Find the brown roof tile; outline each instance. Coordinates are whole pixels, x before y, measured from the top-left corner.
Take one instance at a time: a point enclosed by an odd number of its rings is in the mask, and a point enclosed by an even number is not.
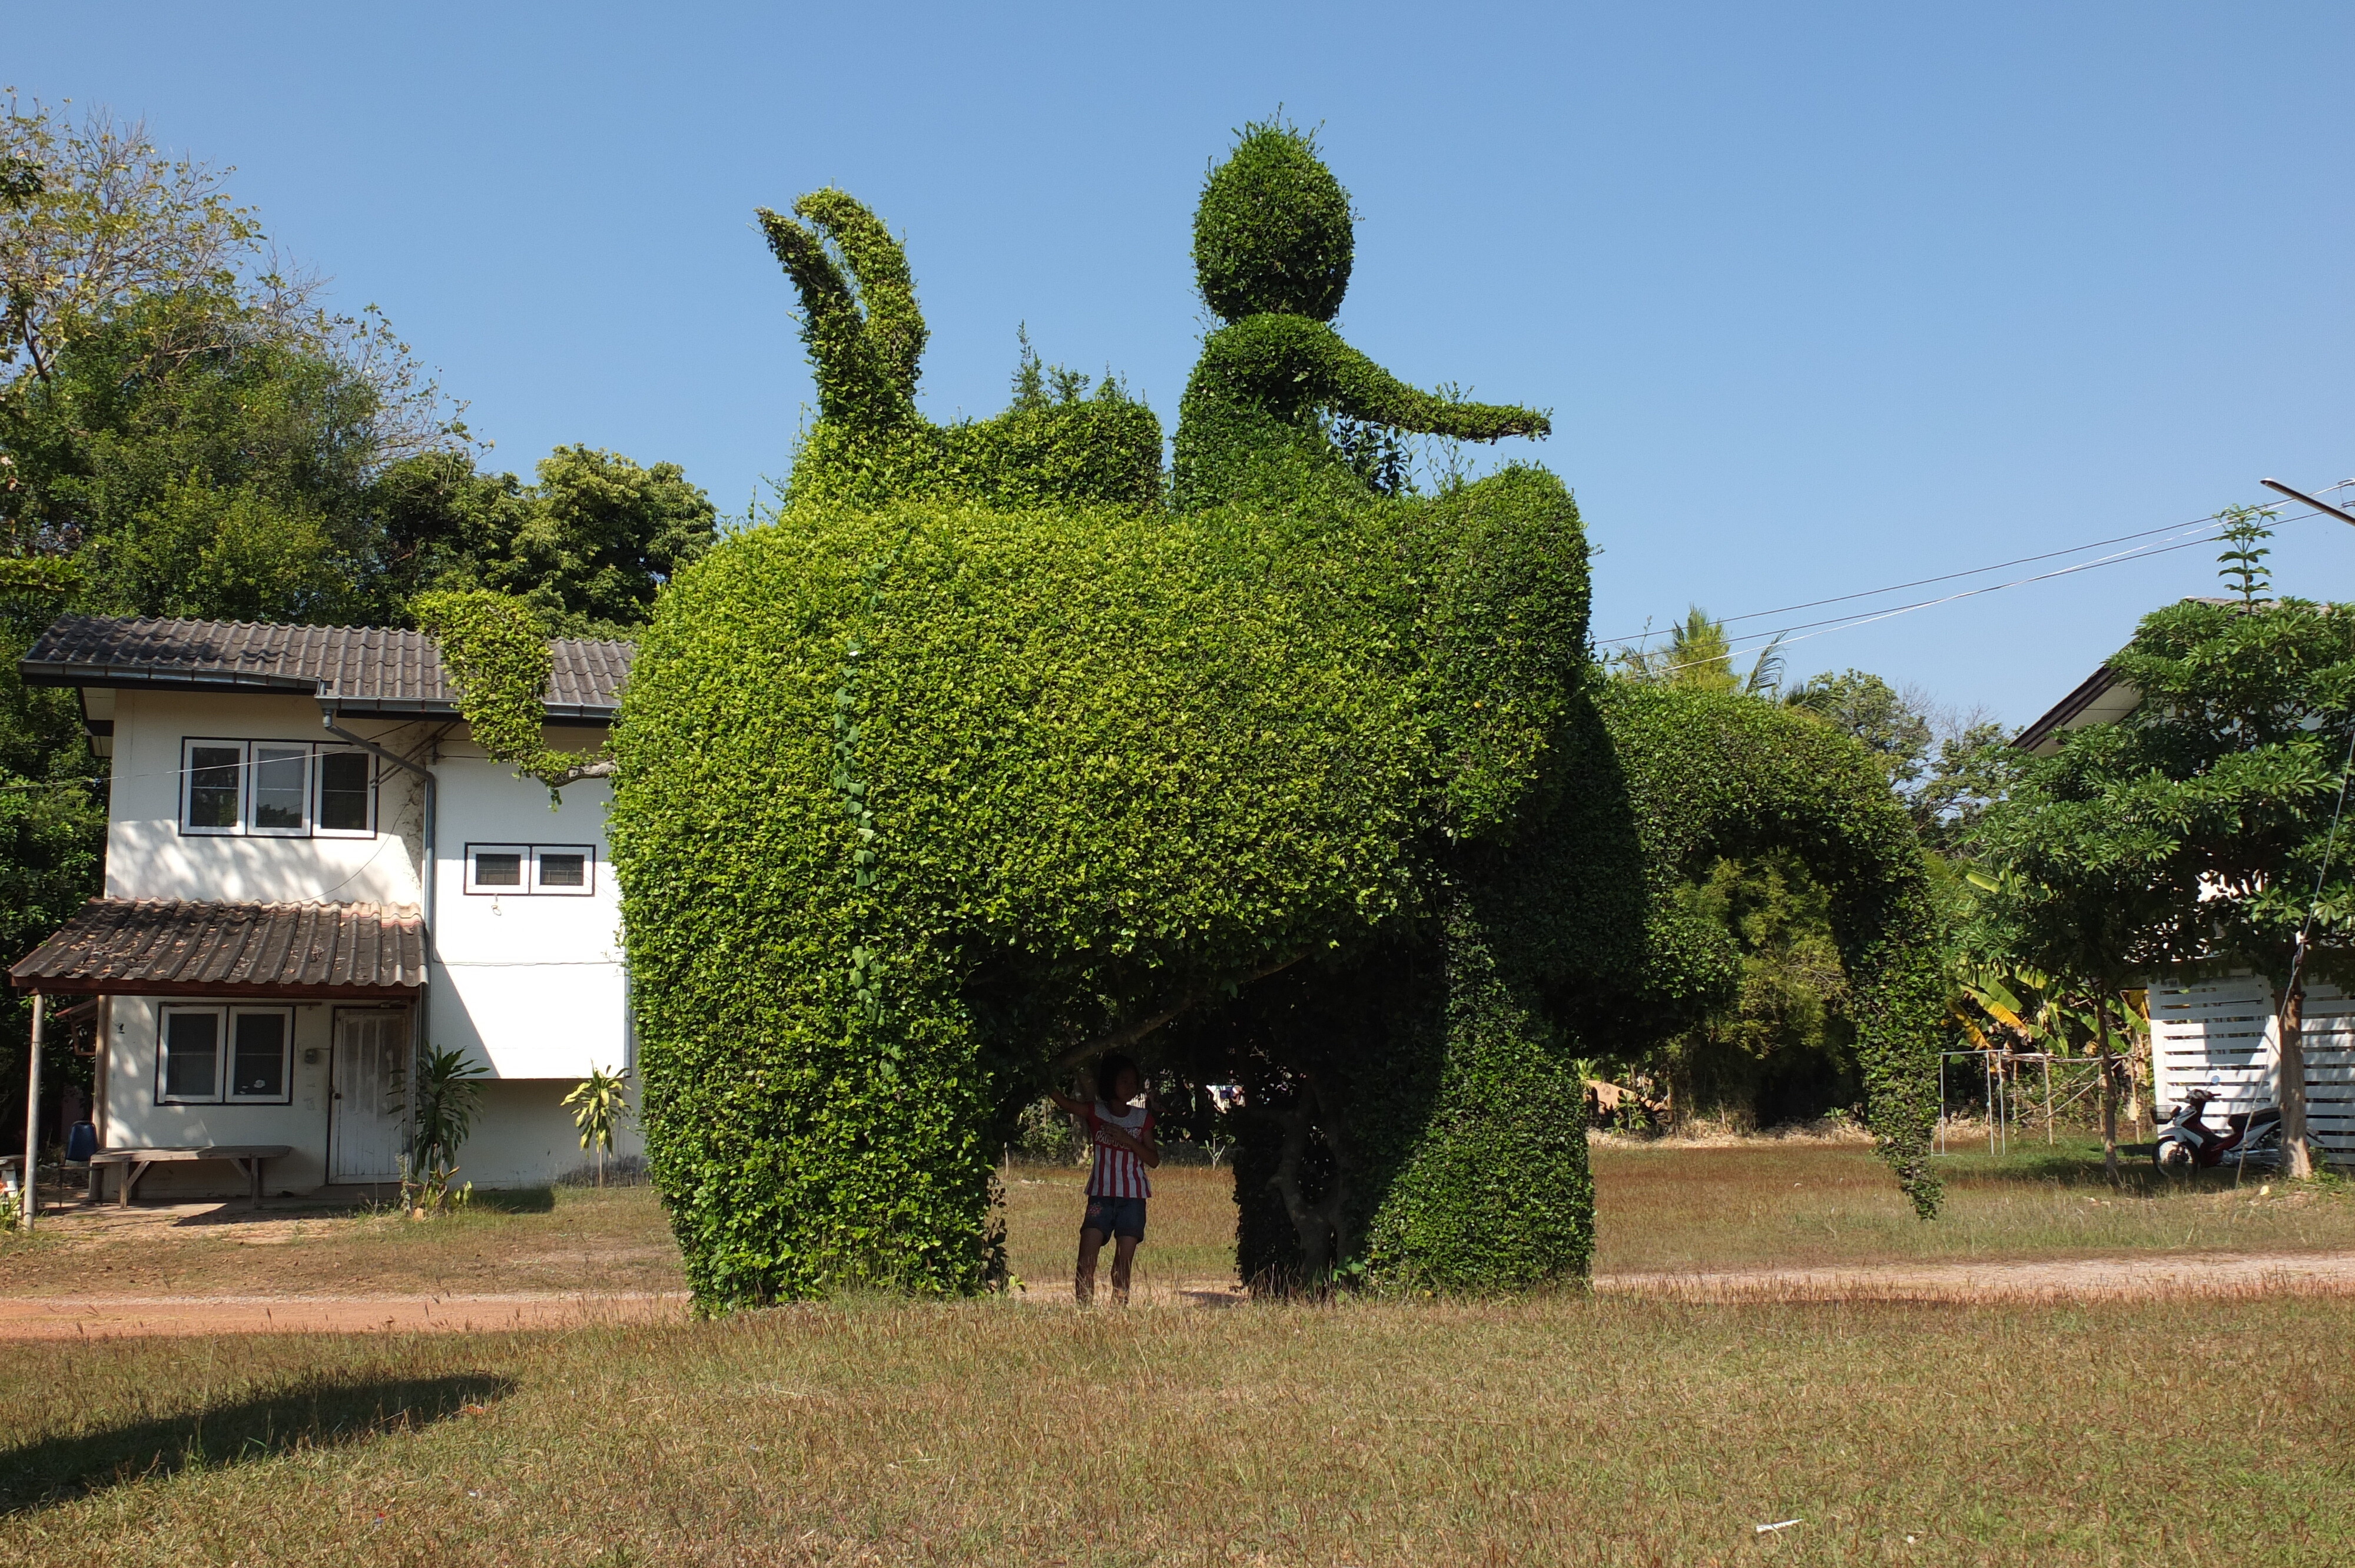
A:
[[[92,899],[57,933],[9,971],[16,988],[53,993],[343,998],[357,1000],[408,997],[425,983],[423,925],[415,909],[365,904],[244,904]]]
[[[278,690],[337,696],[347,710],[455,714],[456,705],[433,640],[422,632],[378,628],[323,627],[171,619],[66,616],[50,624],[19,664],[30,684]],[[553,669],[544,698],[552,716],[611,717],[635,651],[630,643],[565,639],[550,643]]]

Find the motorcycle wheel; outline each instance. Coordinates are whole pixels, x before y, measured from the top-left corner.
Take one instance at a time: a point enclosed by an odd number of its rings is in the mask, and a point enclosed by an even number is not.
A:
[[[2175,1177],[2189,1176],[2197,1167],[2196,1155],[2187,1145],[2178,1140],[2167,1139],[2159,1142],[2154,1150],[2153,1158],[2156,1168],[2161,1172]]]

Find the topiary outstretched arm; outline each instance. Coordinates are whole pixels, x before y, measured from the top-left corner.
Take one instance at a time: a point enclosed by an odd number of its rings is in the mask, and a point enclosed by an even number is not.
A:
[[[1486,442],[1510,436],[1540,437],[1550,434],[1550,418],[1544,412],[1514,406],[1458,401],[1422,390],[1398,379],[1326,329],[1330,343],[1320,357],[1327,396],[1317,400],[1334,413],[1405,431]]]
[[[1351,346],[1329,325],[1297,315],[1267,314],[1247,318],[1216,335],[1206,349],[1201,374],[1229,397],[1284,412],[1312,407],[1401,430],[1488,442],[1508,436],[1544,436],[1551,431],[1547,413],[1518,407],[1457,401],[1403,383]]]
[[[903,249],[871,212],[846,192],[830,188],[804,196],[793,209],[813,228],[765,208],[756,210],[765,235],[803,299],[803,334],[815,367],[821,418],[858,424],[894,423],[911,418],[918,366],[928,335]]]

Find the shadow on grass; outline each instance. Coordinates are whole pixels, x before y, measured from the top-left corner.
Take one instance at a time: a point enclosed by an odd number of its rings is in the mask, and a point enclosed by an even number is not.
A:
[[[554,1189],[549,1186],[490,1191],[476,1190],[469,1200],[469,1208],[477,1212],[506,1214],[545,1213],[552,1212],[555,1206]]]
[[[2053,1186],[2095,1189],[2111,1195],[2158,1199],[2190,1193],[2224,1191],[2281,1180],[2277,1172],[2259,1167],[2239,1174],[2231,1167],[2206,1169],[2179,1175],[2158,1171],[2151,1159],[2155,1144],[2147,1142],[2119,1144],[2119,1171],[2115,1181],[2106,1171],[2100,1148],[2039,1149],[2002,1155],[1960,1154],[1941,1158],[1939,1173],[1948,1186],[1985,1190],[2010,1186]]]
[[[256,1209],[243,1200],[227,1200],[209,1209],[176,1217],[170,1222],[174,1229],[230,1228],[297,1220],[340,1220],[400,1213],[396,1190],[389,1187],[378,1197],[333,1202],[279,1200]],[[468,1201],[467,1212],[496,1214],[536,1214],[551,1213],[557,1204],[553,1187],[474,1191]]]
[[[496,1374],[456,1374],[434,1377],[311,1379],[248,1398],[59,1436],[37,1439],[0,1452],[0,1517],[37,1510],[123,1484],[192,1469],[220,1469],[299,1449],[347,1446],[381,1434],[429,1425],[484,1406],[513,1391],[515,1380]]]

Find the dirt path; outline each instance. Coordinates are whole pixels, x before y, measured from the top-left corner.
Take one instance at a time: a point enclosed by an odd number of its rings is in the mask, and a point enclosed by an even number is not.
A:
[[[688,1298],[683,1294],[634,1293],[601,1296],[516,1293],[495,1295],[207,1297],[183,1296],[0,1298],[0,1340],[197,1335],[249,1332],[376,1332],[477,1331],[570,1328],[593,1324],[686,1320]]]
[[[1601,1275],[1593,1282],[1600,1294],[1707,1301],[1906,1300],[1963,1302],[2309,1293],[2355,1294],[2355,1253],[2248,1255],[2225,1254],[1862,1266],[1840,1268]],[[550,1330],[604,1324],[687,1321],[688,1299],[679,1293],[512,1293],[474,1295],[326,1296],[176,1296],[0,1298],[0,1340],[284,1332],[395,1332]],[[1208,1278],[1139,1285],[1137,1305],[1199,1308],[1245,1305],[1249,1298],[1233,1281]],[[1053,1308],[1068,1303],[1066,1287],[1039,1285],[1019,1293],[1025,1304]]]

